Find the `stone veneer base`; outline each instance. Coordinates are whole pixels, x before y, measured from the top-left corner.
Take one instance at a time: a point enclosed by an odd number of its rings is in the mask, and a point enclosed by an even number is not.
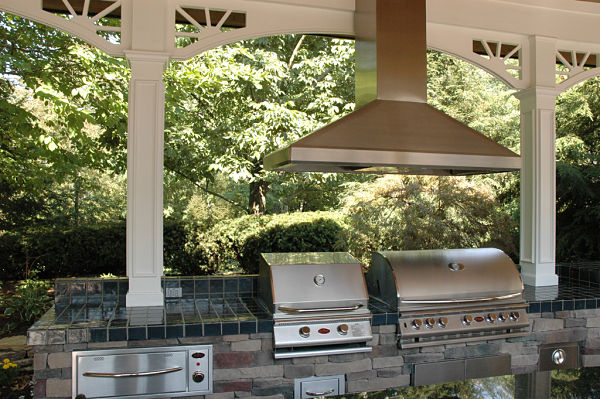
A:
[[[94,349],[200,344],[212,344],[214,348],[214,394],[203,396],[207,399],[227,399],[253,397],[293,398],[293,386],[295,378],[344,374],[346,378],[346,393],[354,393],[402,387],[410,385],[412,365],[416,363],[436,362],[451,359],[460,359],[507,354],[511,356],[511,370],[514,375],[535,372],[538,366],[540,344],[579,342],[581,352],[580,363],[582,367],[600,367],[600,308],[531,314],[530,335],[525,337],[401,350],[396,346],[396,325],[373,326],[373,352],[367,353],[275,360],[272,353],[273,339],[272,333],[247,334],[153,340],[47,345],[34,346],[34,368],[35,398],[71,398],[71,351]]]

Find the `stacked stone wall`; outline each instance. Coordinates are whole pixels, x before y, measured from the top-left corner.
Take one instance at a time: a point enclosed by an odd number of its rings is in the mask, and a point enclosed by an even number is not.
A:
[[[522,374],[537,371],[540,345],[578,342],[581,349],[580,364],[584,367],[600,367],[600,309],[530,314],[530,336],[488,341],[441,345],[416,349],[397,349],[396,325],[373,326],[372,353],[363,353],[274,360],[273,355],[273,333],[248,334],[157,340],[45,345],[33,347],[35,392],[35,398],[71,398],[71,352],[82,350],[202,344],[212,344],[214,349],[213,376],[215,393],[195,398],[220,399],[249,398],[253,397],[291,399],[294,391],[294,378],[345,374],[347,394],[410,386],[412,366],[417,363],[437,362],[447,360],[473,358],[506,354],[511,356],[511,370],[513,374]]]

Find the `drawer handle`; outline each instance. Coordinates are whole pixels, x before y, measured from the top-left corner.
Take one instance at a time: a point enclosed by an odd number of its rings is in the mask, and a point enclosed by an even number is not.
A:
[[[139,372],[125,373],[113,373],[91,372],[84,372],[82,376],[91,377],[114,378],[140,377],[147,376],[151,376],[165,374],[180,371],[184,369],[181,367],[176,367],[172,368],[162,370]]]
[[[324,392],[318,393],[316,393],[308,391],[304,392],[308,395],[313,396],[324,396],[332,393],[336,390],[335,389],[331,389],[329,390]]]

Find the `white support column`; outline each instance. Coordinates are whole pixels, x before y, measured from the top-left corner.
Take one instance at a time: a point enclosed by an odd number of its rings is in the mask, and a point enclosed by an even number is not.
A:
[[[531,80],[533,87],[522,91],[516,95],[521,101],[521,153],[522,159],[521,182],[520,259],[522,277],[525,284],[535,286],[558,285],[558,277],[555,271],[556,191],[555,146],[555,102],[558,92],[555,88],[555,39],[540,37],[531,37]]]
[[[129,291],[126,298],[126,306],[163,306],[164,299],[161,284],[161,279],[163,272],[163,159],[164,137],[164,109],[165,87],[163,81],[163,71],[169,57],[162,53],[140,52],[129,51],[126,54],[131,66],[131,77],[129,93],[128,149],[127,170],[128,187],[127,216],[127,274],[129,278]]]

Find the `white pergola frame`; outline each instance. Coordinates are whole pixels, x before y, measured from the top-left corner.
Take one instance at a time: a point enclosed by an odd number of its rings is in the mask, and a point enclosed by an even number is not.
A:
[[[164,86],[162,73],[169,60],[185,60],[212,48],[245,39],[279,34],[302,33],[354,36],[354,0],[103,0],[106,10],[95,16],[87,16],[91,0],[85,0],[82,13],[78,16],[68,0],[61,0],[72,15],[69,19],[44,11],[41,0],[0,0],[0,9],[65,31],[114,56],[128,58],[132,72],[129,101],[127,252],[127,272],[130,283],[126,306],[163,306],[160,278],[164,272],[162,262]],[[427,34],[429,47],[461,58],[489,72],[515,91],[521,102],[521,258],[522,276],[526,284],[537,286],[557,285],[555,270],[555,100],[557,95],[578,83],[600,74],[600,4],[593,0],[428,0]],[[197,32],[178,32],[175,18],[176,12],[187,17],[184,9],[211,10],[225,11],[223,20],[202,24],[190,19]],[[230,12],[246,13],[246,27],[224,31],[219,28]],[[121,27],[103,27],[98,24],[102,16],[119,7],[121,12]],[[192,37],[196,42],[183,48],[175,46],[177,36]],[[109,32],[120,37],[120,43],[106,41],[98,31]],[[473,51],[473,41],[478,41],[486,52],[485,57]],[[590,57],[595,57],[596,65],[583,67]],[[510,49],[508,54],[501,51],[503,45]]]

